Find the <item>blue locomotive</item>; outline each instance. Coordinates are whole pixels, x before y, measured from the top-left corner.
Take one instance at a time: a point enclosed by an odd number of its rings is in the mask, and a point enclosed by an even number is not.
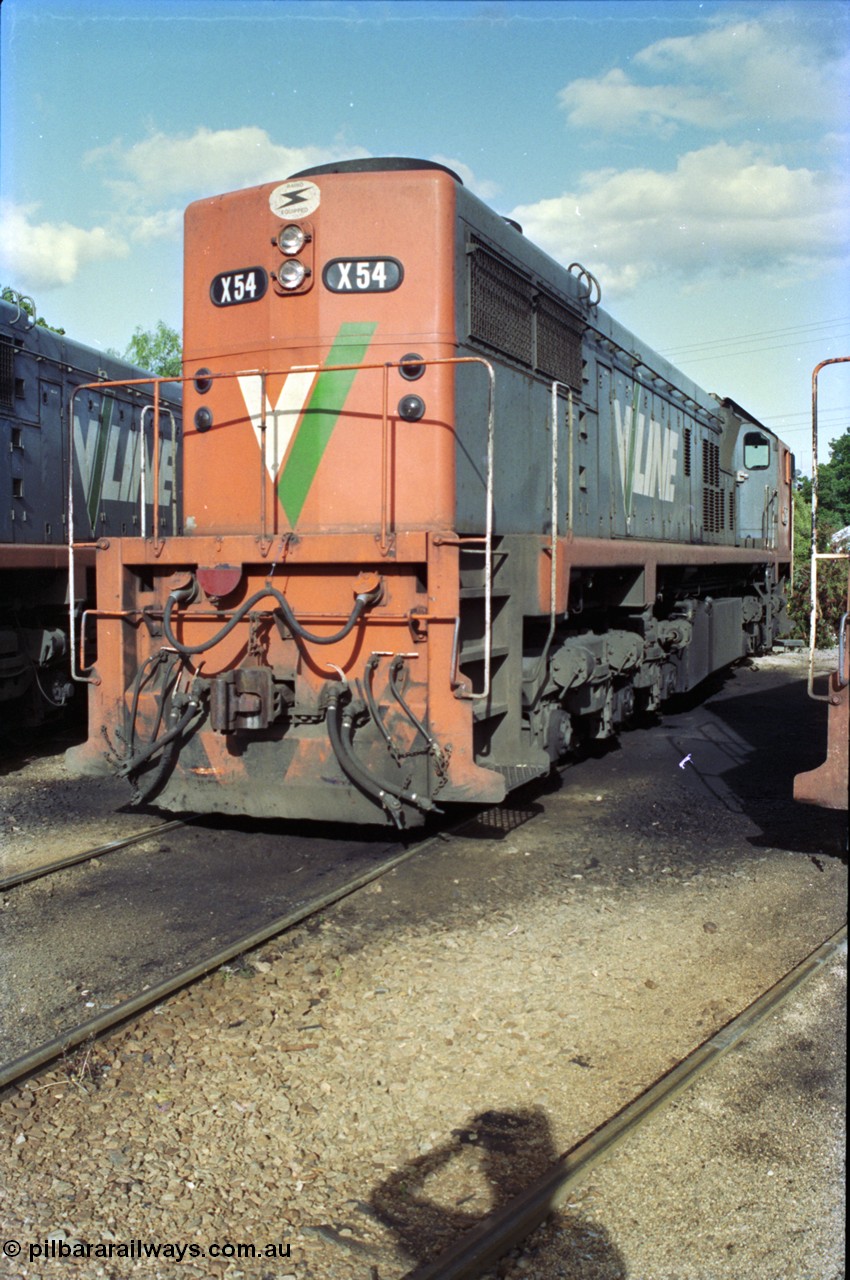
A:
[[[150,529],[153,509],[152,477],[156,469],[159,480],[159,521],[162,533],[180,531],[178,467],[181,424],[179,388],[165,383],[160,392],[158,465],[154,467],[152,384],[99,388],[90,384],[150,378],[145,372],[115,357],[90,348],[35,323],[24,298],[12,294],[14,301],[0,300],[0,612],[0,718],[16,727],[37,725],[67,705],[75,689],[69,671],[70,628],[95,601],[95,545],[111,538]],[[77,546],[70,583],[68,543],[72,533]]]

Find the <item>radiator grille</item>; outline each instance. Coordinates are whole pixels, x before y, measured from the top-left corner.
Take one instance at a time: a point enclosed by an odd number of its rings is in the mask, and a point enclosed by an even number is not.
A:
[[[14,372],[14,345],[6,340],[0,340],[0,406],[6,409],[13,408],[15,387]]]
[[[544,295],[539,295],[536,307],[536,366],[538,370],[577,390],[582,385],[582,353],[581,349],[583,326],[580,320],[565,307]]]
[[[471,291],[470,328],[472,336],[527,365],[531,365],[533,353],[532,304],[534,291],[532,284],[510,266],[477,245],[471,256]]]
[[[723,493],[720,487],[719,448],[713,441],[703,440],[702,445],[703,471],[703,525],[706,532],[714,533],[725,529],[725,507]]]
[[[471,338],[515,360],[527,368],[536,370],[573,388],[582,388],[582,338],[584,327],[582,320],[566,306],[538,289],[532,280],[477,241],[473,239],[469,256],[470,268],[469,293],[470,306],[469,329]]]

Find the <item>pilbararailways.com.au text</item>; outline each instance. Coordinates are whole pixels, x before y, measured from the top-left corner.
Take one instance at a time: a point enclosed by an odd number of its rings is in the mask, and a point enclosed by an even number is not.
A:
[[[291,1256],[290,1243],[277,1242],[255,1245],[251,1243],[215,1242],[206,1245],[148,1241],[142,1240],[89,1242],[80,1240],[64,1240],[51,1237],[46,1239],[30,1242],[7,1240],[0,1245],[0,1254],[8,1258],[26,1255],[31,1263],[36,1260],[113,1259],[119,1258],[143,1260],[167,1259],[181,1262],[188,1259],[208,1258],[223,1259],[285,1259]]]

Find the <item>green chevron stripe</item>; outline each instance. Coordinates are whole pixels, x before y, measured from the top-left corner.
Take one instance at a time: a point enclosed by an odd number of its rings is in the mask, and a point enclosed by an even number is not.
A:
[[[278,483],[278,495],[292,527],[296,525],[323,455],[340,415],[357,371],[320,372],[306,408],[304,416]],[[341,326],[328,356],[327,364],[356,364],[363,361],[376,327],[377,323],[348,323]]]

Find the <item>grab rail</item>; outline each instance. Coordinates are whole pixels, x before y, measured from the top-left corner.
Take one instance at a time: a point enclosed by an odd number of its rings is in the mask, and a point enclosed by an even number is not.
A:
[[[814,692],[816,639],[818,607],[817,586],[817,570],[819,561],[849,559],[848,553],[822,553],[817,551],[818,499],[818,377],[822,369],[830,365],[850,362],[850,356],[825,359],[816,366],[812,375],[812,481],[810,595],[810,631],[809,662],[807,688],[809,697],[816,701],[831,702],[834,695],[830,693],[823,695]],[[837,676],[840,688],[845,686],[843,637],[847,621],[846,613],[842,618],[839,630],[839,662]]]
[[[153,404],[143,406],[140,425],[140,526],[142,537],[146,537],[146,486],[147,464],[145,441],[145,413],[153,411],[153,516],[155,545],[162,546],[159,538],[160,428],[160,387],[163,383],[184,382],[186,378],[166,378],[149,377],[129,380],[101,380],[82,384],[72,389],[69,406],[67,500],[68,560],[69,589],[68,594],[70,657],[71,678],[78,683],[98,684],[98,678],[77,673],[77,648],[75,622],[75,548],[78,544],[75,537],[74,484],[76,460],[74,427],[77,396],[83,392],[94,390],[101,391],[117,388],[152,388]],[[176,421],[170,408],[166,407],[172,428],[172,445],[176,457],[177,435]],[[176,495],[172,493],[173,532],[177,533]]]
[[[495,371],[490,361],[477,356],[421,358],[423,366],[480,364],[487,373],[488,381],[484,551],[485,555],[485,631],[484,686],[482,690],[458,695],[473,700],[488,698],[490,690],[492,655],[492,615],[495,399]],[[72,392],[69,417],[68,517],[72,677],[79,682],[96,683],[96,678],[77,674],[73,584],[74,572],[74,406],[77,393],[94,389],[101,391],[119,387],[152,387],[153,405],[144,408],[153,412],[154,444],[159,440],[161,407],[160,386],[165,383],[194,382],[198,375],[194,373],[179,377],[100,381],[79,386]],[[391,520],[389,489],[390,423],[388,382],[389,371],[409,363],[409,359],[395,361],[302,365],[296,366],[299,373],[325,373],[381,370],[383,375],[381,397],[381,480],[379,548],[383,556],[389,553]],[[259,541],[265,552],[271,544],[268,528],[266,450],[267,413],[266,379],[292,372],[292,367],[274,370],[256,369],[211,373],[204,370],[204,378],[210,381],[254,377],[260,378],[260,513]],[[153,447],[153,535],[155,551],[163,545],[159,535],[159,493],[160,467],[159,448]],[[146,537],[146,503],[142,509],[142,537]],[[146,477],[145,449],[142,439],[142,475]],[[172,420],[172,439],[176,439],[176,429],[170,409],[165,408]]]

